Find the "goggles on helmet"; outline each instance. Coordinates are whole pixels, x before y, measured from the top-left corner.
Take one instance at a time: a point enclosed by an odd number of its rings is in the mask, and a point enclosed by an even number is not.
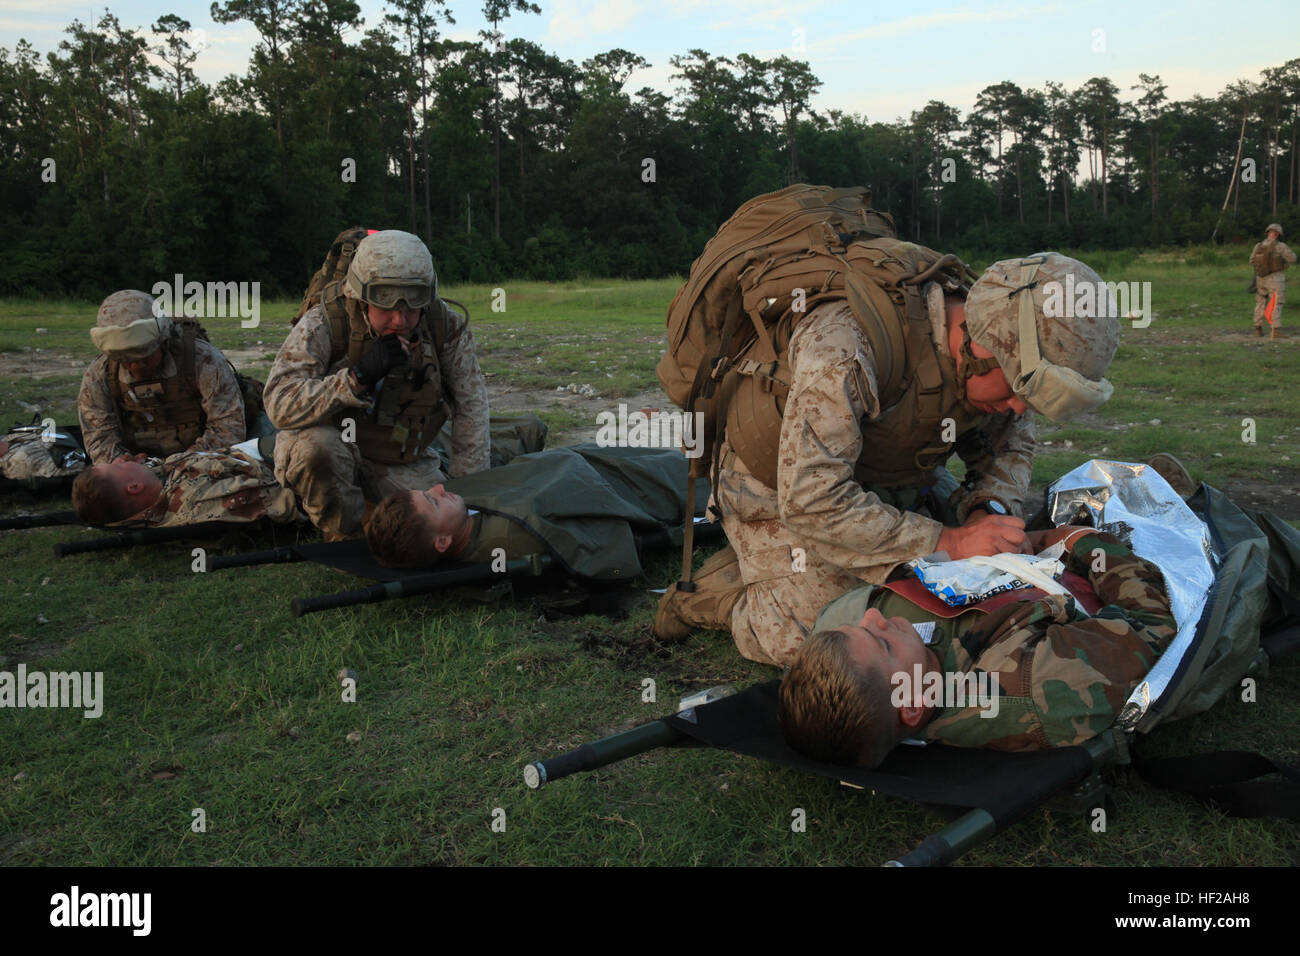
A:
[[[431,287],[427,284],[418,283],[412,284],[407,279],[380,278],[367,282],[361,283],[360,300],[384,310],[409,309],[422,309],[429,304],[431,297]]]

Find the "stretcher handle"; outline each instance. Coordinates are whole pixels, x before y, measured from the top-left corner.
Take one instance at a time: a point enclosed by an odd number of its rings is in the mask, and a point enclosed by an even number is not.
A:
[[[531,789],[537,789],[549,782],[576,773],[596,769],[658,747],[672,744],[685,737],[685,733],[677,729],[664,720],[657,720],[587,744],[548,760],[531,763],[524,769],[524,782]]]

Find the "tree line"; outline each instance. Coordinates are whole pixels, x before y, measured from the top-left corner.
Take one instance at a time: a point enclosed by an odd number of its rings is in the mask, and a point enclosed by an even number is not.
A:
[[[873,187],[876,205],[894,214],[908,239],[972,254],[1012,254],[1036,248],[1109,248],[1256,237],[1270,220],[1297,221],[1297,130],[1300,118],[1300,58],[1234,83],[1218,94],[1171,102],[1159,76],[1144,74],[1129,91],[1100,76],[1072,90],[1052,81],[1031,89],[1006,81],[987,86],[967,115],[935,99],[891,123],[809,105],[822,84],[806,63],[790,58],[720,57],[697,48],[671,58],[677,90],[628,89],[630,76],[649,63],[633,52],[615,48],[577,64],[509,33],[511,18],[540,12],[526,0],[482,0],[488,28],[472,43],[445,37],[454,12],[440,0],[389,0],[382,22],[366,28],[355,0],[223,0],[210,8],[217,23],[250,23],[259,36],[245,73],[208,85],[197,80],[193,66],[204,51],[189,21],[169,13],[145,28],[126,27],[109,12],[90,25],[74,20],[57,49],[42,56],[26,41],[0,51],[0,217],[8,245],[0,261],[0,294],[100,294],[180,272],[197,279],[257,279],[267,295],[300,292],[336,232],[354,224],[407,229],[426,238],[444,280],[481,282],[517,277],[564,279],[580,275],[652,277],[684,272],[720,223],[746,198],[798,181]]]

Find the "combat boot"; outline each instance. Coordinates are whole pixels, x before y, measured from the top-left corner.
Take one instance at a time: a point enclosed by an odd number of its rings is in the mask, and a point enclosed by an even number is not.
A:
[[[1263,337],[1264,333],[1264,330],[1262,326],[1257,325],[1253,327],[1257,337]]]
[[[674,642],[684,640],[694,629],[712,629],[730,631],[731,611],[745,590],[737,557],[731,546],[727,545],[704,562],[692,579],[696,587],[695,591],[682,591],[674,581],[662,596],[652,627],[652,634],[661,641]]]
[[[1279,328],[1275,326],[1271,327],[1269,336],[1270,340],[1274,340],[1284,338],[1286,337],[1285,333]]]
[[[1199,484],[1193,480],[1190,474],[1180,460],[1168,453],[1159,453],[1149,460],[1148,465],[1165,479],[1175,492],[1185,499],[1189,497],[1197,491]]]

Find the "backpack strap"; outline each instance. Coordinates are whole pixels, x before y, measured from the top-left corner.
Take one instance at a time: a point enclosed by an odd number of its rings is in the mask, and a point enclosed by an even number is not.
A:
[[[110,357],[107,362],[107,373],[110,392],[116,409],[121,409],[124,402],[124,393],[120,381],[120,362]]]
[[[336,280],[327,284],[320,294],[320,305],[328,324],[331,351],[328,365],[332,365],[345,356],[350,356],[353,364],[360,358],[360,345],[364,340],[364,319],[360,328],[355,328],[348,307],[348,301],[342,293],[342,280]],[[356,347],[354,356],[354,338]]]
[[[198,331],[197,326],[191,322],[180,323],[181,327],[181,372],[192,387],[197,387],[195,368],[196,361],[195,356],[196,347],[195,343]]]
[[[459,301],[438,297],[442,307],[437,314],[431,317],[431,325],[436,349],[439,353],[461,336],[469,324],[470,312],[467,306]],[[451,331],[451,306],[455,306],[457,311],[463,316],[464,320],[454,332]]]
[[[883,316],[895,313],[896,307],[883,287],[849,267],[845,277],[845,296],[860,327],[867,338],[879,370],[880,399],[882,408],[889,405],[888,397],[896,395],[902,383],[906,365],[907,345],[904,330],[898,322],[886,322]]]

